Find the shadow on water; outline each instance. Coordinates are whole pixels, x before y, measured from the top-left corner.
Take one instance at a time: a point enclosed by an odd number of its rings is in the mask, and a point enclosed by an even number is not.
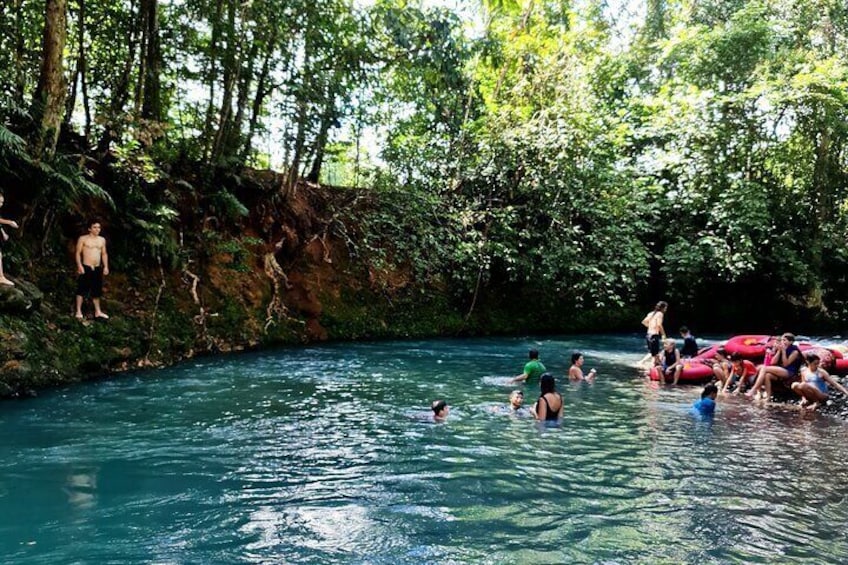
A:
[[[843,422],[779,408],[762,408],[736,398],[721,400],[713,420],[697,420],[689,410],[700,389],[663,387],[643,381],[634,365],[643,356],[637,335],[387,342],[331,345],[201,360],[175,368],[61,390],[29,402],[5,404],[0,420],[5,439],[0,466],[0,550],[10,563],[92,562],[377,563],[749,563],[836,562],[848,555],[846,487],[841,478],[848,455]],[[561,426],[539,426],[525,413],[505,411],[511,389],[523,388],[528,406],[539,396],[535,388],[507,382],[522,369],[528,347],[537,347],[565,398],[566,412]],[[563,379],[573,350],[583,351],[587,366],[599,369],[597,382],[572,384]],[[446,398],[453,408],[447,422],[434,424],[427,405],[435,398]]]

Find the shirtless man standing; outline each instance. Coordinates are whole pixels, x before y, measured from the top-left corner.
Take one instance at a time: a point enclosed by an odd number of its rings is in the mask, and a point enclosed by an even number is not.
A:
[[[82,307],[84,297],[90,296],[94,306],[94,318],[108,319],[107,315],[101,310],[100,301],[102,294],[103,277],[109,274],[108,257],[105,239],[100,235],[101,225],[98,221],[91,221],[88,228],[88,234],[80,237],[76,245],[75,258],[78,275],[76,295],[76,310],[75,317],[79,320],[83,320]]]

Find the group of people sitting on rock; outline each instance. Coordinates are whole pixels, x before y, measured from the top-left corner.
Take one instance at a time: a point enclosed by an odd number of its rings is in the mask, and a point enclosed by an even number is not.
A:
[[[525,364],[522,373],[510,379],[509,383],[522,383],[529,384],[538,380],[540,388],[540,396],[528,412],[537,420],[545,422],[558,422],[562,417],[564,409],[564,403],[561,394],[556,391],[556,379],[539,360],[539,351],[531,348],[528,353],[529,361]],[[567,374],[569,380],[593,382],[597,373],[594,368],[584,374],[582,368],[585,360],[582,353],[576,352],[571,355],[571,365]],[[517,413],[522,409],[525,396],[523,390],[515,390],[510,393],[509,405],[505,410],[512,413]],[[446,402],[440,399],[432,402],[431,407],[435,421],[444,421],[448,417],[450,409]]]
[[[735,396],[744,393],[746,398],[767,402],[771,401],[774,385],[782,386],[801,397],[800,408],[814,410],[827,400],[830,386],[848,397],[848,390],[821,367],[822,358],[814,351],[804,354],[795,342],[795,335],[785,332],[767,350],[762,364],[757,366],[737,353],[728,354],[724,347],[718,347],[712,360],[707,360],[712,366],[717,393],[723,395],[732,392]],[[677,384],[684,365],[682,359],[688,357],[675,349],[675,340],[668,339],[664,341],[664,348],[657,357],[656,363],[662,371],[661,383],[671,379],[673,384]],[[690,335],[684,326],[680,332]],[[697,344],[694,350],[697,354]]]

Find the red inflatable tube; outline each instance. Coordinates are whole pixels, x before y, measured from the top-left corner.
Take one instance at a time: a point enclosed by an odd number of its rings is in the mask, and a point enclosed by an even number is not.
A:
[[[691,358],[691,361],[713,360],[715,356],[716,352],[720,347],[717,345],[713,345],[700,349],[696,356]]]
[[[698,361],[689,360],[685,360],[683,370],[677,383],[694,384],[704,383],[712,380],[714,375],[711,367]],[[652,381],[661,381],[661,372],[660,368],[655,366],[650,369],[649,376]]]
[[[844,358],[835,359],[834,363],[831,369],[834,373],[842,375],[848,374],[848,359]]]
[[[741,335],[730,338],[725,345],[725,349],[728,354],[738,354],[744,358],[753,359],[762,359],[765,353],[766,346],[773,337],[765,335]]]
[[[814,353],[820,358],[820,367],[828,371],[833,370],[836,361],[840,359],[835,353],[835,351],[825,347],[813,344],[804,343],[799,345],[801,352],[805,358],[807,354]]]

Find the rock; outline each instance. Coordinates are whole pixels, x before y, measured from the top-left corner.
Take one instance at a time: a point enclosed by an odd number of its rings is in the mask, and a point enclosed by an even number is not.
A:
[[[39,307],[43,299],[43,293],[34,285],[26,281],[19,279],[15,279],[16,286],[0,285],[0,312],[14,314],[28,314]]]
[[[5,382],[0,381],[0,398],[9,398],[14,396],[14,389]]]
[[[0,331],[0,359],[23,359],[27,357],[27,352],[26,347],[29,340],[25,333],[16,331]]]

